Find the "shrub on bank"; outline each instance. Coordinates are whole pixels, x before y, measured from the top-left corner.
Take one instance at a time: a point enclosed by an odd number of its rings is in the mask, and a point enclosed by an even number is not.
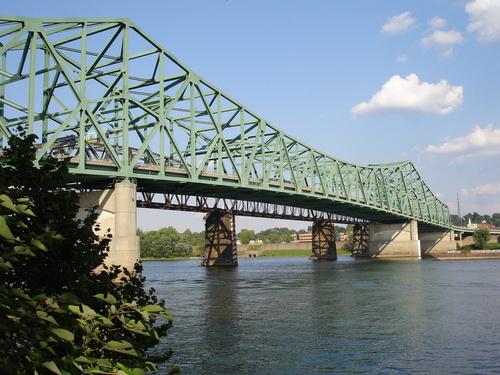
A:
[[[140,274],[141,269],[139,265],[132,271],[116,266],[107,268],[104,264],[110,238],[106,233],[100,237],[96,233],[96,214],[92,212],[82,220],[75,220],[78,209],[78,195],[73,191],[64,189],[64,175],[68,172],[65,162],[47,158],[39,169],[35,166],[36,150],[34,146],[35,136],[21,133],[21,137],[9,138],[9,148],[3,150],[0,170],[0,374],[119,374],[142,375],[157,368],[155,364],[167,360],[170,353],[163,353],[156,357],[146,354],[170,328],[172,317],[165,311],[163,301],[158,301],[153,292],[144,290],[144,279]]]
[[[500,250],[500,243],[486,243],[484,246],[485,247],[481,250]],[[464,251],[477,250],[477,249],[476,245],[470,245],[466,246],[462,246],[459,250]]]

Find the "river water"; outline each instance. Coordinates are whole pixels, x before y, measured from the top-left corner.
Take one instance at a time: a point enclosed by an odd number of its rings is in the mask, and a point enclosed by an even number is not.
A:
[[[500,260],[481,260],[459,261],[354,259],[348,256],[340,256],[337,262],[314,262],[302,257],[240,259],[238,268],[201,268],[197,260],[144,262],[144,274],[147,278],[147,286],[154,287],[175,318],[174,326],[160,345],[160,349],[170,347],[175,350],[169,365],[177,364],[184,375],[222,374],[500,374]]]

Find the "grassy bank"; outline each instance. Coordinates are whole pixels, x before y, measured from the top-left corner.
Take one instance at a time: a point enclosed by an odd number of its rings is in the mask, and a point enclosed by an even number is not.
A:
[[[312,255],[311,249],[283,249],[281,250],[267,250],[262,253],[261,257],[286,257],[295,256],[308,257]],[[180,260],[191,259],[197,255],[193,255],[192,257],[165,258],[141,258],[141,261],[151,261],[155,260],[167,261]],[[344,249],[337,249],[337,255],[351,255],[351,251]],[[238,257],[243,257],[246,251],[238,251]],[[203,256],[199,257],[203,259]]]
[[[485,249],[481,249],[484,250],[500,250],[500,243],[486,243]],[[474,245],[470,245],[468,246],[464,246],[459,249],[460,251],[475,250],[476,250],[475,246]]]
[[[263,252],[261,256],[264,257],[278,257],[295,256],[299,256],[308,257],[312,254],[310,249],[306,249],[290,250],[282,249],[284,250],[267,250]],[[344,249],[337,249],[337,255],[349,255],[352,253],[348,250]]]

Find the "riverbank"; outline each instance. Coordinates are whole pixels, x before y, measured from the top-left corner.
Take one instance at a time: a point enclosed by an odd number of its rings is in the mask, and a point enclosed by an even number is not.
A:
[[[500,259],[500,250],[468,250],[464,251],[454,250],[450,250],[450,251],[443,253],[428,254],[438,260],[475,260],[496,259]]]
[[[267,250],[263,251],[259,257],[308,257],[312,255],[312,249],[282,249],[280,250]],[[177,258],[141,258],[140,261],[171,261],[175,260],[198,259],[203,260],[203,257],[181,257]],[[337,249],[337,256],[351,255],[350,250],[346,249]],[[245,254],[245,251],[238,251],[238,257],[243,258]]]

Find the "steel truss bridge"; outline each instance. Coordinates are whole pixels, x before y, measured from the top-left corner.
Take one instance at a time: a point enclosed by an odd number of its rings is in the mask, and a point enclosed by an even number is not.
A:
[[[128,19],[40,19],[6,16],[0,16],[0,147],[6,147],[8,138],[21,126],[38,136],[38,163],[48,156],[70,159],[68,181],[86,189],[105,187],[118,180],[136,180],[138,192],[143,192],[143,202],[153,202],[154,194],[164,197],[162,204],[171,204],[173,196],[190,196],[258,203],[253,212],[261,211],[258,205],[273,204],[318,212],[380,223],[390,223],[414,220],[428,229],[450,227],[449,209],[428,188],[410,161],[385,164],[358,165],[338,159],[318,151],[274,126],[193,72]]]

